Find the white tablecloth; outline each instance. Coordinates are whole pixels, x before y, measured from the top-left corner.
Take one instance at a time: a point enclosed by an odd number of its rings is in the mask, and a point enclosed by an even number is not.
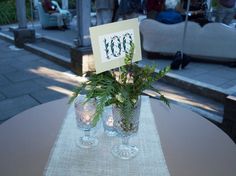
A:
[[[140,124],[138,134],[130,138],[130,143],[135,145],[139,148],[139,152],[137,156],[130,160],[122,160],[115,157],[111,154],[111,149],[113,145],[122,142],[118,137],[108,137],[103,132],[103,128],[99,128],[97,132],[99,143],[95,148],[89,149],[84,149],[80,148],[76,145],[76,141],[84,133],[77,128],[73,106],[70,107],[57,140],[53,148],[48,162],[45,168],[44,175],[49,176],[129,176],[168,176],[170,175],[167,167],[161,146],[159,135],[155,125],[154,117],[152,113],[149,98],[145,96],[142,96],[142,100],[140,118]]]

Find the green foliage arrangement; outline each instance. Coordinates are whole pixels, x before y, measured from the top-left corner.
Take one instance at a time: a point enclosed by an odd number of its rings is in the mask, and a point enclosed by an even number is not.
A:
[[[16,9],[16,0],[0,0],[0,25],[3,25],[15,23],[17,22]],[[30,19],[31,17],[31,12],[30,5],[31,1],[30,0],[26,0],[26,13],[27,19]]]
[[[8,24],[13,23],[15,23],[17,21],[16,16],[16,12],[15,1],[13,0],[1,0],[0,3],[0,25]]]
[[[134,53],[134,46],[135,45],[131,44],[131,48],[129,52],[125,57],[125,65],[121,67],[117,70],[108,71],[98,74],[92,74],[87,82],[83,83],[82,85],[75,88],[74,93],[70,100],[71,103],[81,92],[86,92],[86,98],[85,102],[91,99],[95,98],[97,102],[96,111],[95,116],[93,121],[95,125],[103,112],[105,106],[114,105],[119,108],[123,117],[128,118],[132,115],[134,108],[135,107],[139,97],[143,91],[147,89],[152,90],[156,92],[160,95],[160,100],[164,101],[169,107],[169,104],[167,100],[157,89],[152,86],[152,82],[153,83],[163,77],[170,69],[168,66],[156,73],[155,72],[155,66],[150,66],[140,67],[137,63],[133,63],[132,61]]]

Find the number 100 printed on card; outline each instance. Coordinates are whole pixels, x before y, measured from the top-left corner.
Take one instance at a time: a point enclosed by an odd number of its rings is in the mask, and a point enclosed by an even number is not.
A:
[[[115,33],[107,34],[109,35],[104,35],[99,37],[99,42],[100,52],[102,60],[102,63],[107,62],[108,62],[113,59],[118,59],[124,57],[126,53],[128,53],[130,49],[131,45],[134,41],[134,32],[131,28],[130,30],[123,31]]]
[[[94,57],[95,61],[96,73],[98,73],[119,67],[125,64],[124,62],[125,54],[129,52],[132,43],[134,44],[135,48],[133,62],[141,60],[140,36],[139,34],[138,19],[130,19],[132,20],[127,20],[119,22],[93,27],[90,28],[90,34],[91,38]]]

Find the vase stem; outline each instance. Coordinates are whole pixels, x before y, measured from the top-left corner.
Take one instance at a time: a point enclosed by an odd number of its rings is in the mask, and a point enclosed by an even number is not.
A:
[[[124,145],[128,145],[129,143],[129,137],[125,136],[123,137],[122,138],[122,144]]]
[[[79,147],[84,148],[91,148],[97,145],[98,143],[98,139],[96,137],[92,136],[90,132],[92,131],[88,130],[84,130],[84,136],[80,137],[78,143],[77,143]]]
[[[117,157],[121,159],[130,159],[136,156],[139,150],[138,149],[136,146],[133,146],[129,145],[129,137],[125,136],[122,136],[122,144],[113,146],[112,150],[112,154]]]
[[[84,133],[86,137],[90,137],[90,130],[85,130]]]

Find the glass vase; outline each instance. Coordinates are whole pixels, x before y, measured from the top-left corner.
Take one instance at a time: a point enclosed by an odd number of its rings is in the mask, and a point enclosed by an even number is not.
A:
[[[95,127],[95,126],[93,123],[94,113],[95,115],[96,109],[96,103],[95,99],[92,99],[84,103],[86,95],[79,95],[75,100],[74,104],[75,108],[76,120],[78,128],[84,131],[84,135],[80,137],[77,143],[79,147],[84,148],[91,148],[97,145],[98,144],[98,140],[95,136],[91,135],[91,129]]]
[[[133,158],[137,155],[139,150],[137,146],[129,144],[129,139],[138,132],[139,124],[139,119],[141,103],[140,98],[133,110],[128,117],[126,116],[125,118],[122,114],[121,111],[118,107],[114,106],[112,107],[114,122],[114,128],[115,128],[117,132],[119,137],[121,137],[123,143],[113,146],[112,150],[112,154],[116,157],[120,158],[121,159],[125,159],[125,160]]]
[[[113,123],[114,121],[112,112],[112,108],[113,107],[109,106],[107,107],[106,107],[104,111],[102,120],[103,122],[104,133],[108,136],[111,137],[113,137],[117,135],[117,133],[114,127]]]

